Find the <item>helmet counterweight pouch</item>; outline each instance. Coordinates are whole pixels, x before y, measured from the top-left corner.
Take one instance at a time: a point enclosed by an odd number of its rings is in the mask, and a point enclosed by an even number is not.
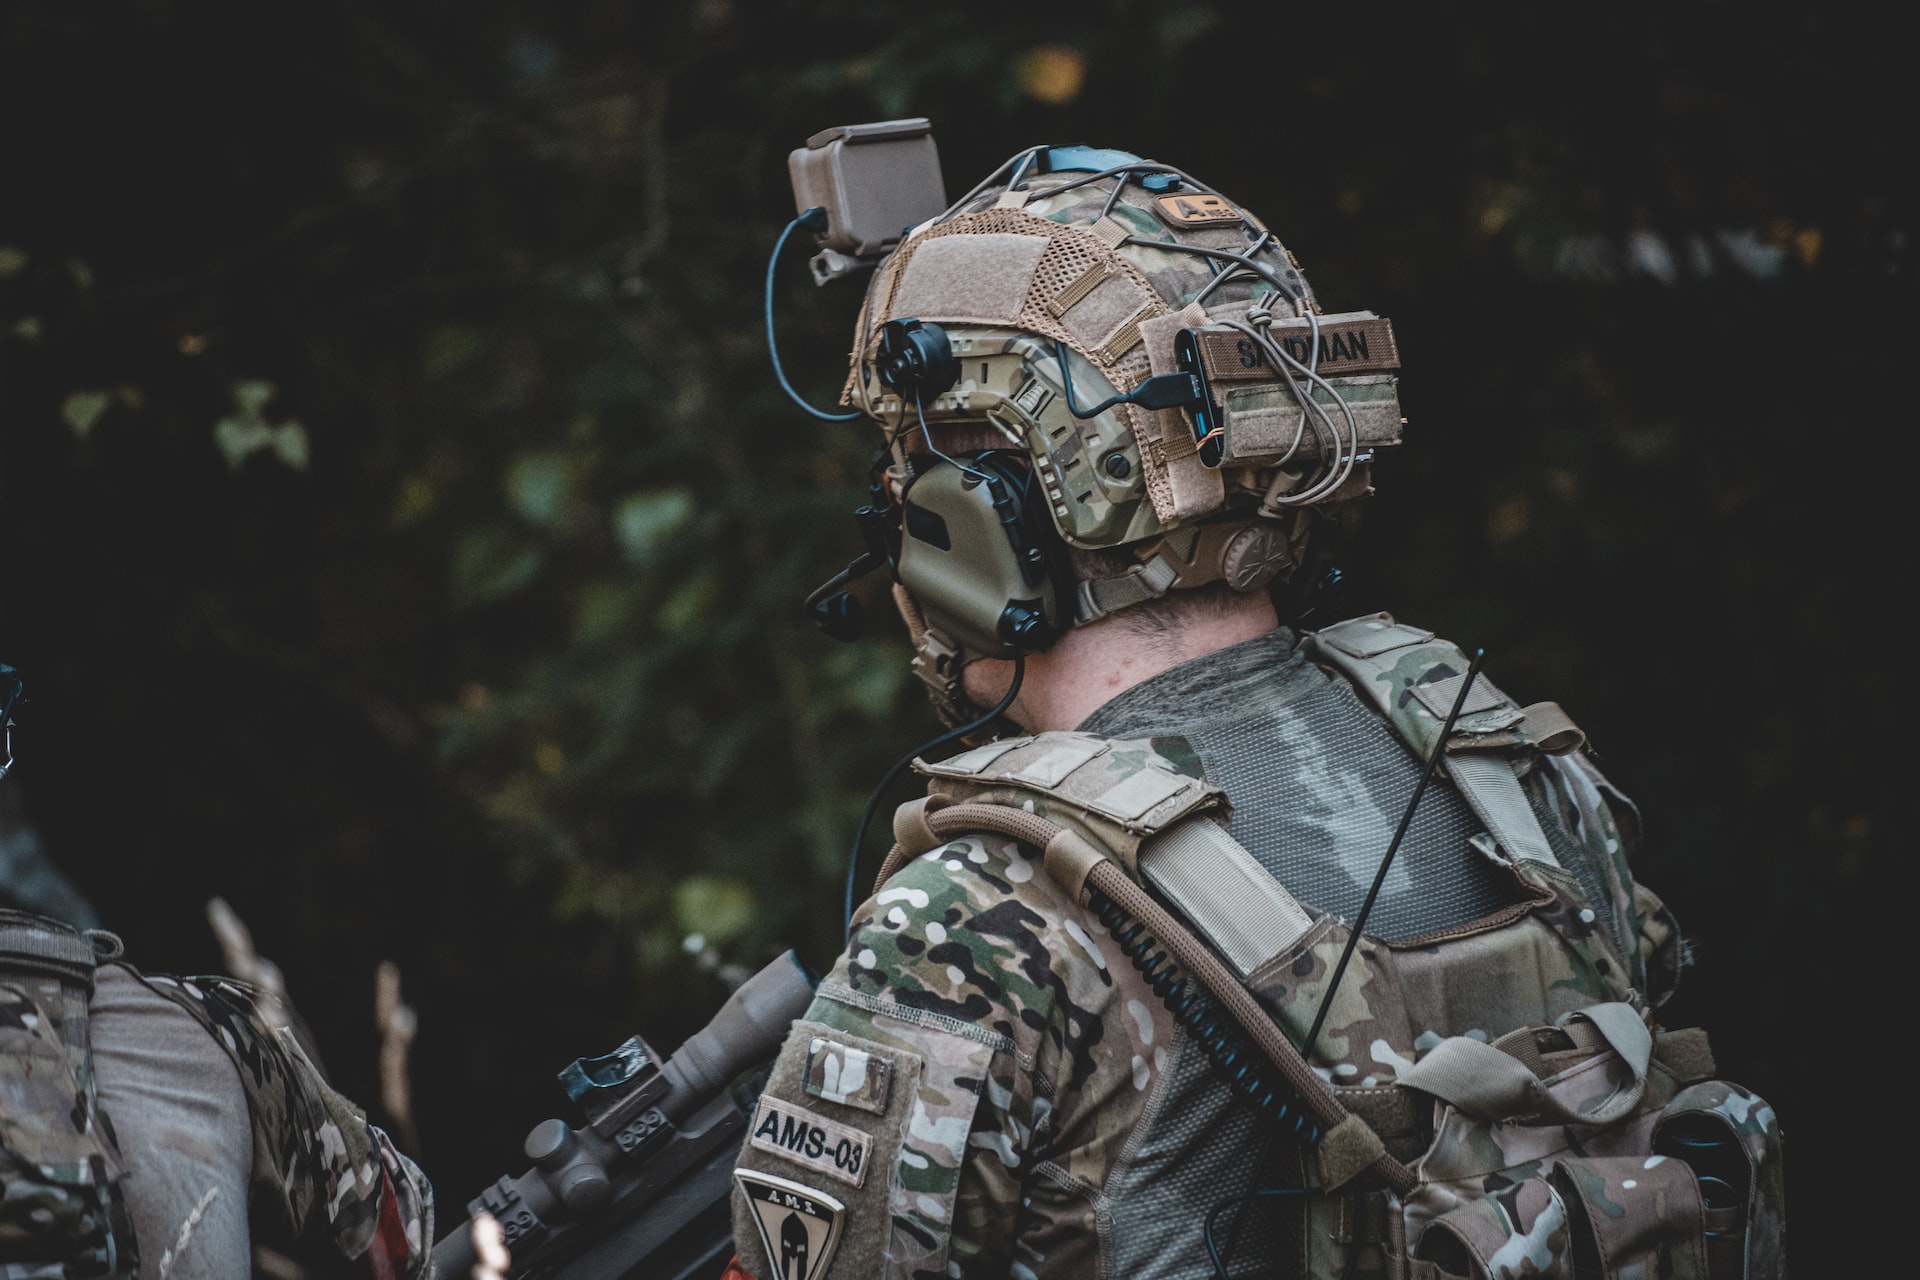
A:
[[[1057,537],[1049,541],[1045,510],[1026,500],[1032,474],[1018,462],[991,452],[958,463],[938,462],[916,478],[903,496],[903,531],[897,571],[899,580],[920,604],[930,626],[982,656],[1004,658],[1048,648],[1064,628],[1062,615],[1072,607]]]

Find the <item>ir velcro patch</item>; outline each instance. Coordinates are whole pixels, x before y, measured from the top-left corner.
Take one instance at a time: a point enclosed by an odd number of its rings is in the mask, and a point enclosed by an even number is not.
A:
[[[885,1114],[890,1094],[892,1061],[866,1049],[825,1037],[813,1037],[810,1042],[804,1087],[807,1094],[835,1103],[879,1114]]]
[[[734,1177],[748,1204],[769,1260],[776,1263],[778,1280],[817,1280],[825,1274],[839,1242],[847,1216],[842,1202],[812,1187],[743,1168],[735,1170]]]
[[[870,1135],[763,1092],[754,1117],[750,1142],[751,1147],[787,1159],[858,1188],[865,1182],[873,1141]]]
[[[1184,192],[1160,197],[1155,202],[1155,207],[1163,221],[1176,228],[1225,224],[1239,224],[1244,218],[1237,208],[1220,196],[1210,193]]]

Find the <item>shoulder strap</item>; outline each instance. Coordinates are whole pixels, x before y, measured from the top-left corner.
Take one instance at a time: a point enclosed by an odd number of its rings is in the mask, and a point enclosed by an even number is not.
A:
[[[1555,703],[1543,702],[1522,708],[1480,674],[1468,692],[1453,733],[1444,746],[1442,767],[1506,858],[1512,861],[1560,865],[1515,773],[1540,753],[1563,754],[1582,747],[1586,737]],[[1396,622],[1388,613],[1378,613],[1336,624],[1304,637],[1309,656],[1346,676],[1364,699],[1380,710],[1411,749],[1423,758],[1433,750],[1470,663],[1458,648],[1428,631]]]
[[[942,763],[915,762],[933,781],[933,795],[896,818],[896,834],[905,844],[937,847],[930,827],[923,841],[914,839],[930,805],[962,802],[1007,804],[1074,828],[1180,911],[1243,977],[1292,946],[1312,927],[1313,917],[1213,818],[1228,812],[1227,796],[1217,785],[1182,774],[1146,740],[1111,740],[1085,734],[1056,732],[992,743]]]

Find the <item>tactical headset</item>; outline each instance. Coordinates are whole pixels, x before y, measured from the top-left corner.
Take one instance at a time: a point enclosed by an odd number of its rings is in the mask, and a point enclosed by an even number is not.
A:
[[[950,455],[939,451],[920,416],[917,427],[927,450],[910,452],[914,470],[894,505],[883,479],[874,486],[874,502],[855,513],[869,550],[811,596],[806,604],[816,621],[837,638],[852,639],[859,631],[858,606],[845,588],[851,581],[886,564],[923,611],[928,623],[978,655],[1002,658],[1048,649],[1070,623],[1074,589],[1065,546],[1048,515],[1045,495],[1037,493],[1031,462],[1024,451],[992,449]],[[959,372],[945,332],[937,325],[906,318],[884,326],[877,366],[882,383],[916,406],[952,386]]]

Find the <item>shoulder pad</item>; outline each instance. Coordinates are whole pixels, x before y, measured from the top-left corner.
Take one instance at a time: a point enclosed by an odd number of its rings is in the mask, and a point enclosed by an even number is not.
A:
[[[1302,637],[1308,657],[1345,675],[1360,694],[1391,722],[1404,741],[1423,757],[1432,750],[1471,662],[1457,646],[1421,628],[1398,622],[1384,611],[1331,625]],[[1480,673],[1468,694],[1446,750],[1450,751],[1527,749],[1561,755],[1584,746],[1585,735],[1555,702],[1541,702],[1521,707]]]
[[[1197,813],[1224,813],[1229,809],[1224,791],[1217,785],[1183,774],[1147,740],[1114,740],[1077,732],[1051,732],[993,742],[938,763],[916,758],[914,768],[931,779],[930,789],[959,802],[1005,804],[1077,827],[1132,866],[1141,841]]]

